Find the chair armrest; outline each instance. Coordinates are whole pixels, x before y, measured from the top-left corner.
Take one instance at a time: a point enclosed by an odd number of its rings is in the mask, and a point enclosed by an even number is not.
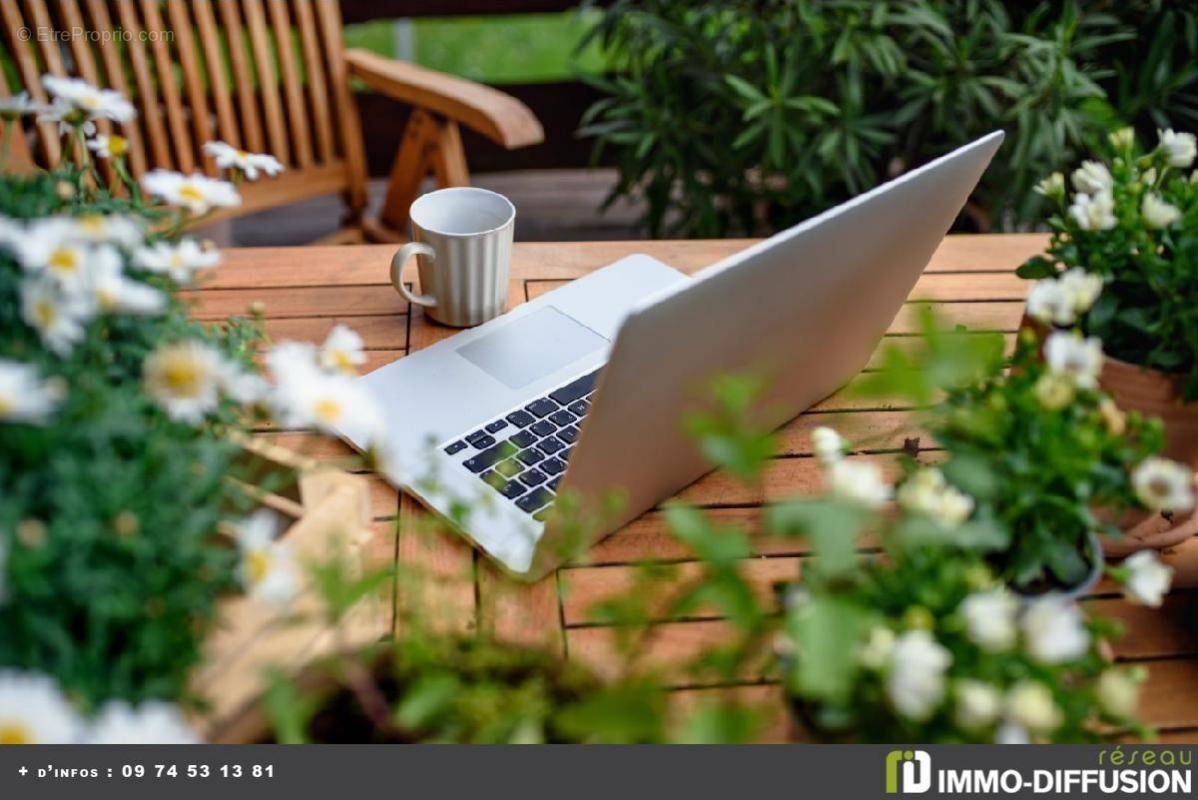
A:
[[[468,126],[508,149],[513,149],[542,142],[544,138],[543,129],[534,114],[516,98],[487,86],[405,62],[389,59],[361,49],[349,49],[344,53],[349,73],[381,93],[414,106],[434,111]]]

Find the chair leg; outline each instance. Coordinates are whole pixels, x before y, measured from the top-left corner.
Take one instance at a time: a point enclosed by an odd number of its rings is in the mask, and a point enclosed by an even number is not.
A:
[[[442,119],[423,109],[415,109],[409,119],[391,171],[387,193],[376,224],[370,228],[390,229],[392,233],[386,240],[394,241],[394,236],[402,237],[402,232],[408,229],[410,205],[419,195],[423,181],[431,173],[440,187],[461,186],[469,185],[469,173],[457,121]]]

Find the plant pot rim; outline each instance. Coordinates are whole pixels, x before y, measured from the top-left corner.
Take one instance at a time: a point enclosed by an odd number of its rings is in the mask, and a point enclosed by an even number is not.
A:
[[[1055,587],[1043,592],[1033,593],[1024,591],[1014,584],[1010,584],[1010,589],[1026,603],[1030,603],[1049,596],[1061,597],[1071,600],[1077,600],[1089,593],[1101,580],[1105,566],[1104,551],[1101,541],[1097,534],[1092,531],[1087,531],[1085,537],[1090,553],[1090,570],[1082,580],[1070,587]]]

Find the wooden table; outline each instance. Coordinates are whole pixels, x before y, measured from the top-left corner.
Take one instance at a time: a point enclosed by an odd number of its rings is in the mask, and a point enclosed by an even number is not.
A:
[[[460,539],[449,535],[411,536],[422,514],[413,501],[371,475],[376,535],[371,543],[373,557],[429,568],[442,578],[433,606],[461,629],[489,626],[502,635],[523,642],[543,644],[603,670],[613,666],[611,629],[589,623],[588,607],[628,584],[632,564],[647,559],[685,561],[687,553],[666,534],[660,512],[650,512],[595,547],[584,562],[566,565],[538,584],[522,587],[505,580]],[[320,341],[335,323],[345,323],[362,334],[370,354],[364,370],[373,369],[452,334],[401,300],[388,284],[389,246],[231,249],[197,294],[196,315],[213,320],[244,312],[254,300],[264,304],[268,331],[274,338]],[[815,490],[819,485],[818,467],[810,456],[810,431],[818,425],[834,424],[851,440],[869,443],[870,453],[855,457],[893,462],[892,453],[915,428],[912,412],[898,407],[864,407],[859,400],[839,394],[820,403],[784,429],[781,451],[768,467],[761,490],[751,490],[723,475],[707,476],[681,493],[723,523],[753,525],[764,502]],[[1142,712],[1166,740],[1198,742],[1198,594],[1176,589],[1159,611],[1126,604],[1113,585],[1105,581],[1086,603],[1096,611],[1124,621],[1128,631],[1116,648],[1118,658],[1146,665],[1150,675]],[[944,241],[910,297],[937,303],[954,320],[973,328],[1015,333],[1028,284],[1016,278],[1012,269],[1046,244],[1043,235],[953,236]],[[746,241],[689,241],[516,244],[513,258],[509,299],[513,306],[630,253],[643,252],[691,273],[747,245]],[[652,657],[665,665],[724,635],[720,619],[698,619],[662,624]],[[794,576],[805,553],[800,544],[756,536],[757,557],[746,568],[763,587]],[[754,697],[779,696],[779,688],[755,675],[745,675],[743,684],[730,687],[679,687],[679,703],[716,692],[736,691]],[[259,434],[331,459],[349,453],[342,444],[281,430]],[[899,313],[887,336],[913,333],[915,320],[910,303]],[[768,737],[781,739],[787,727],[781,712]],[[1184,547],[1170,558],[1190,564],[1195,553]],[[393,618],[376,621],[380,633],[392,630]]]

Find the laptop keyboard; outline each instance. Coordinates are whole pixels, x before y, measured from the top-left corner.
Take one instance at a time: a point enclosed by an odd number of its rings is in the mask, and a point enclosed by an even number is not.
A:
[[[562,474],[565,470],[584,417],[590,409],[590,402],[600,370],[596,370],[556,389],[518,409],[444,445],[443,450],[447,455],[463,457],[462,465],[522,511],[542,522],[547,516]]]

